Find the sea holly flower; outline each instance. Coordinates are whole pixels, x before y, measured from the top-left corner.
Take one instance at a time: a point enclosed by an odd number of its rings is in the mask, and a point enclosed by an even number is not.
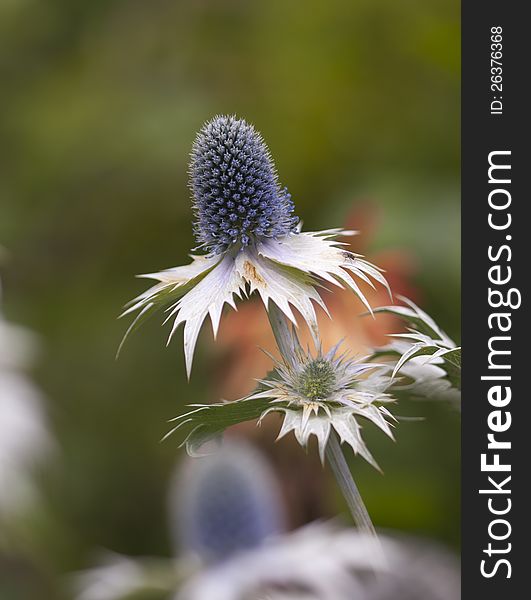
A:
[[[126,335],[157,310],[166,309],[168,321],[174,319],[168,343],[180,324],[184,324],[184,349],[187,374],[190,375],[197,338],[204,321],[209,315],[215,337],[225,303],[236,309],[235,297],[242,298],[257,291],[268,311],[273,302],[292,323],[296,324],[293,308],[298,311],[317,341],[317,323],[314,303],[327,310],[316,288],[326,283],[351,289],[371,311],[370,306],[354,277],[374,286],[373,280],[389,288],[381,270],[358,255],[346,250],[335,238],[354,233],[337,229],[303,233],[299,219],[294,216],[294,206],[288,191],[280,185],[272,157],[260,134],[249,123],[234,117],[218,116],[206,124],[197,135],[191,154],[190,179],[195,217],[194,232],[201,254],[193,255],[191,264],[140,276],[157,281],[155,285],[130,302],[123,314],[138,313]]]
[[[294,353],[293,361],[278,360],[271,356],[275,367],[268,377],[259,381],[259,390],[244,399],[228,403],[205,405],[192,405],[194,409],[172,420],[177,424],[167,435],[171,434],[182,427],[191,427],[190,431],[185,440],[188,452],[193,455],[198,454],[202,445],[219,434],[228,426],[247,420],[258,419],[258,423],[270,413],[279,412],[285,416],[278,439],[293,431],[298,442],[306,448],[312,434],[317,438],[320,456],[323,462],[329,438],[334,430],[342,442],[346,443],[372,465],[378,467],[361,436],[361,426],[358,419],[363,418],[373,423],[392,439],[393,437],[390,425],[395,419],[385,405],[395,401],[386,391],[392,382],[389,372],[389,367],[355,360],[343,355],[338,355],[338,345],[324,355],[320,349],[315,357],[308,351],[303,351],[293,333]]]
[[[389,424],[395,419],[385,405],[395,401],[386,391],[391,382],[386,367],[381,368],[370,363],[359,362],[337,354],[337,346],[324,355],[320,349],[316,357],[299,349],[296,362],[288,364],[283,361],[275,361],[275,368],[271,377],[259,381],[263,389],[251,395],[250,399],[269,398],[273,405],[261,414],[262,419],[270,412],[284,412],[284,421],[278,437],[280,438],[293,431],[298,442],[305,448],[312,434],[317,438],[320,456],[323,463],[326,445],[332,429],[339,435],[341,442],[347,443],[355,453],[360,455],[376,468],[378,467],[361,436],[361,427],[358,421],[359,416],[372,422],[391,438],[394,438]]]

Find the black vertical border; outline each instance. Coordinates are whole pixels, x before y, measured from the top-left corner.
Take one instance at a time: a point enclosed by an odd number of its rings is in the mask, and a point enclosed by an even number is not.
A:
[[[528,114],[531,109],[529,73],[531,26],[524,16],[525,2],[484,0],[480,2],[462,1],[462,330],[463,358],[462,433],[462,595],[463,599],[502,600],[531,597],[528,579],[531,574],[528,536],[531,532],[531,442],[531,421],[529,416],[531,372],[531,335],[528,307],[529,278],[531,274],[531,242],[530,193],[526,186],[531,170],[531,154],[527,146],[531,128]],[[518,288],[522,294],[522,306],[512,313],[511,349],[512,375],[511,427],[507,435],[513,446],[506,454],[512,465],[510,489],[513,508],[507,516],[512,526],[510,559],[512,571],[511,579],[506,578],[507,570],[501,567],[498,575],[488,579],[480,573],[480,564],[489,541],[488,524],[495,516],[489,513],[486,497],[477,492],[487,484],[487,474],[480,472],[480,455],[486,451],[488,427],[487,416],[492,409],[487,400],[488,384],[480,379],[487,372],[488,342],[488,270],[491,265],[487,252],[489,245],[501,245],[507,233],[511,235],[512,261],[512,280],[509,286]],[[494,150],[511,150],[512,182],[507,188],[512,196],[511,208],[512,222],[510,231],[494,232],[488,225],[488,194],[492,187],[488,183],[488,154]],[[490,60],[491,29],[494,25],[503,27],[503,115],[491,115]]]

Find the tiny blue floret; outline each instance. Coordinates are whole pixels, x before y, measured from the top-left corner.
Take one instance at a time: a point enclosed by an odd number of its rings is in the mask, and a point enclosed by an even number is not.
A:
[[[274,164],[269,151],[260,134],[246,121],[233,117],[219,116],[207,123],[198,134],[191,153],[190,181],[196,218],[194,229],[198,243],[210,253],[219,254],[233,247],[245,247],[263,238],[276,238],[296,229],[298,218],[293,216],[294,206],[287,189],[280,186]]]

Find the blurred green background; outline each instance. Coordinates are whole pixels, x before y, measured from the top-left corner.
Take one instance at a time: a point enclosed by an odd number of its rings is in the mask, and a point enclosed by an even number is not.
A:
[[[414,281],[423,306],[458,342],[460,321],[459,122],[460,100],[460,4],[455,0],[342,0],[290,2],[130,0],[1,0],[0,9],[0,242],[5,250],[0,268],[4,291],[4,310],[9,319],[27,325],[40,335],[41,355],[34,377],[47,395],[50,420],[61,449],[61,457],[41,473],[44,504],[33,516],[19,553],[27,561],[23,589],[38,580],[39,599],[59,597],[59,574],[89,566],[99,548],[130,554],[168,555],[170,551],[166,525],[165,488],[177,454],[178,438],[160,445],[167,421],[187,403],[214,400],[206,346],[199,347],[191,383],[186,384],[180,343],[164,348],[165,333],[154,320],[132,339],[118,363],[113,358],[126,324],[115,319],[123,304],[146,287],[132,275],[184,263],[193,242],[187,175],[188,152],[201,123],[219,113],[235,113],[254,123],[265,136],[307,230],[341,225],[357,203],[369,205],[379,216],[366,254],[398,250],[410,254],[415,265]],[[387,473],[384,477],[353,460],[361,490],[376,524],[429,535],[457,547],[459,532],[459,416],[446,406],[416,403],[400,412],[426,415],[426,422],[401,424],[394,447],[367,428],[368,443]]]

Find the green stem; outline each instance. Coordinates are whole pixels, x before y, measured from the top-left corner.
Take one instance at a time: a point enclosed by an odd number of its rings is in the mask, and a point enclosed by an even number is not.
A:
[[[269,320],[275,339],[278,348],[283,359],[289,364],[294,365],[296,360],[294,333],[292,332],[286,318],[277,305],[270,301],[268,309],[268,314]]]
[[[356,524],[361,531],[376,537],[375,529],[352,476],[336,434],[332,430],[326,448],[326,456],[334,475]],[[284,360],[293,365],[296,360],[297,333],[292,332],[285,316],[274,303],[270,303],[268,313],[270,324],[279,350]]]
[[[326,448],[326,457],[333,473],[345,499],[356,524],[360,531],[364,532],[376,537],[376,532],[358,489],[355,483],[336,435],[332,430]]]

